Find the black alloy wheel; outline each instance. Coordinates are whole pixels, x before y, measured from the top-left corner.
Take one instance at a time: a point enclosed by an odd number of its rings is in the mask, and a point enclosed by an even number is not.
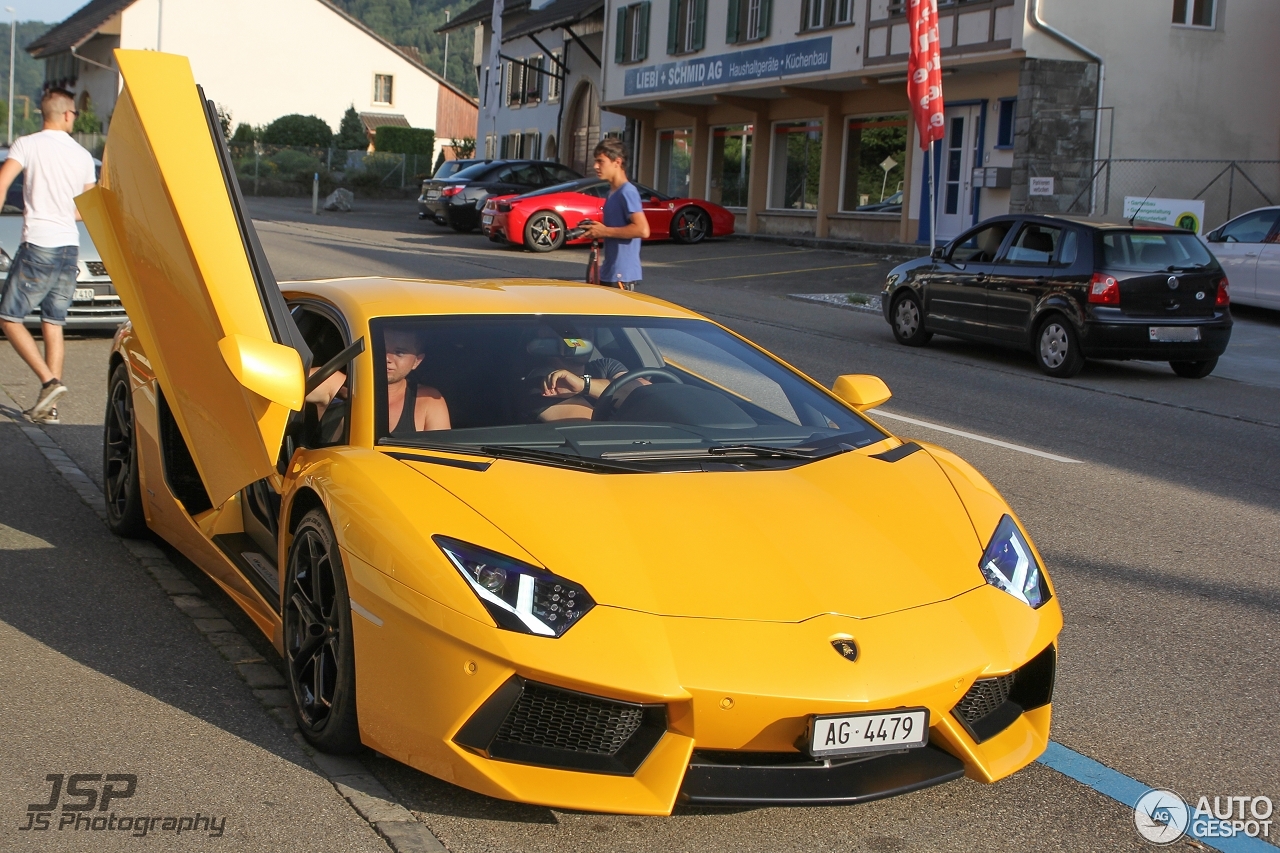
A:
[[[1212,373],[1218,362],[1218,358],[1214,357],[1208,360],[1194,361],[1171,361],[1170,366],[1179,377],[1197,379],[1206,377]]]
[[[1078,337],[1072,324],[1067,318],[1059,314],[1051,314],[1040,323],[1033,341],[1032,350],[1037,366],[1048,375],[1061,378],[1069,378],[1079,373],[1083,366],[1085,360],[1081,351]]]
[[[360,747],[355,695],[354,654],[350,604],[342,562],[333,529],[323,509],[309,511],[296,528],[289,554],[283,618],[284,643],[295,719],[302,734],[315,747],[329,753],[351,753]]]
[[[926,330],[923,321],[924,314],[918,298],[910,290],[903,290],[891,303],[890,317],[893,334],[898,342],[910,346],[925,346],[932,337],[932,333]]]
[[[525,245],[532,251],[538,253],[545,253],[560,249],[565,244],[566,236],[566,228],[564,220],[557,214],[551,211],[540,211],[529,217],[524,230]]]
[[[686,244],[693,244],[700,243],[710,235],[711,228],[709,217],[706,212],[695,206],[688,206],[678,212],[672,223],[671,229],[672,237],[678,242]]]
[[[137,538],[146,535],[147,527],[141,497],[133,406],[128,369],[122,362],[114,368],[109,379],[108,400],[104,417],[103,464],[107,522],[109,529],[120,537]]]

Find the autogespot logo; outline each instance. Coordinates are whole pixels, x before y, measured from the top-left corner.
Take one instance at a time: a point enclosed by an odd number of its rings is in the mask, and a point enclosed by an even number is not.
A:
[[[1149,791],[1141,797],[1135,805],[1134,822],[1139,834],[1148,841],[1157,845],[1168,845],[1188,834],[1196,838],[1235,838],[1242,835],[1252,838],[1269,838],[1272,821],[1273,803],[1269,797],[1229,796],[1201,796],[1193,810],[1180,796],[1170,791],[1157,789]]]

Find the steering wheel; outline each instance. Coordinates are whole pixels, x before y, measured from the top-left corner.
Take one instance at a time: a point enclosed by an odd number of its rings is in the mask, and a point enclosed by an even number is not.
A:
[[[657,368],[647,368],[627,372],[616,378],[611,380],[609,385],[599,397],[593,409],[592,420],[606,420],[612,414],[614,397],[619,389],[624,385],[640,379],[651,378],[661,378],[669,382],[680,384],[684,384],[682,379],[677,375],[665,369]]]

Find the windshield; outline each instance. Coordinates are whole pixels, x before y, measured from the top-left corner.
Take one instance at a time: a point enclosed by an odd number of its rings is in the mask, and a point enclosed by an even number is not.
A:
[[[1189,233],[1130,231],[1104,233],[1102,237],[1103,266],[1114,269],[1161,271],[1202,268],[1213,264],[1213,257],[1197,236]]]
[[[444,161],[433,177],[437,179],[441,179],[449,177],[460,171],[464,168],[474,164],[467,161],[453,161]]]
[[[386,373],[376,392],[379,444],[435,446],[550,463],[571,459],[575,466],[611,470],[725,470],[795,464],[877,442],[886,436],[866,420],[779,363],[711,323],[698,320],[594,316],[469,316],[465,317],[381,319],[371,324],[375,363],[386,362]]]
[[[534,197],[563,192],[582,192],[600,186],[607,186],[607,182],[594,178],[583,178],[546,187],[519,195],[519,199]]]

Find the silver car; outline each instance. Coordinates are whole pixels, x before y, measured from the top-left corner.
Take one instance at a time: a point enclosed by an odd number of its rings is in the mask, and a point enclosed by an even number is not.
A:
[[[68,311],[66,326],[68,330],[114,330],[127,319],[126,313],[98,252],[84,224],[78,221],[80,242],[77,280],[72,303]],[[0,213],[0,276],[7,276],[12,259],[20,244],[23,223],[22,210],[22,188],[24,175],[20,174],[10,189]],[[25,325],[32,328],[40,327],[39,308],[25,318]],[[0,161],[7,159],[8,149],[0,149]],[[100,168],[100,161],[95,159],[95,166]]]

